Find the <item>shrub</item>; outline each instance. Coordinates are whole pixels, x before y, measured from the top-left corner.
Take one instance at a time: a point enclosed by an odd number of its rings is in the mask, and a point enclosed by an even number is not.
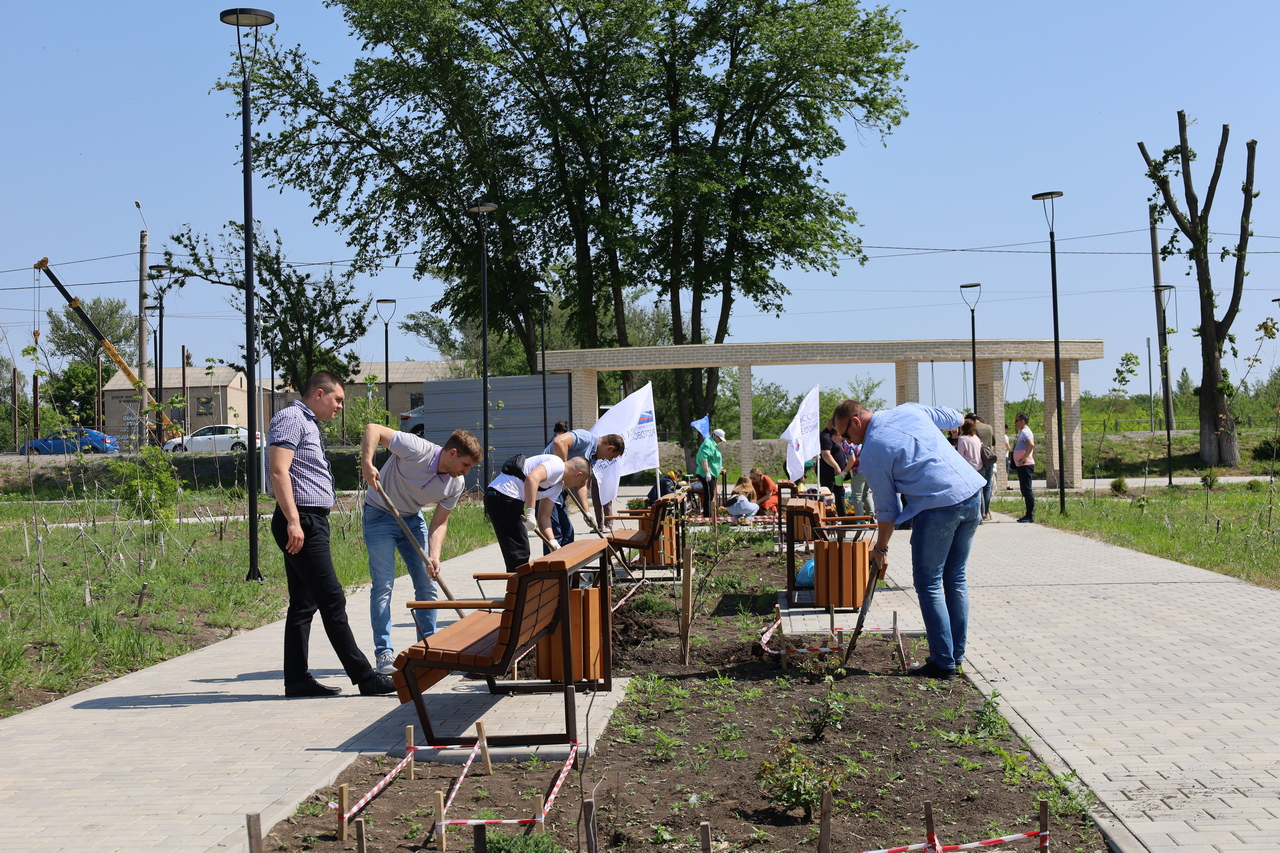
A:
[[[1208,490],[1212,490],[1218,486],[1218,476],[1214,469],[1210,468],[1200,479],[1201,484]]]
[[[1122,477],[1117,477],[1111,482],[1110,487],[1111,492],[1116,495],[1121,496],[1128,494],[1128,488],[1126,480]]]
[[[640,497],[632,498],[627,501],[626,508],[630,510],[643,510],[648,508],[648,502],[646,498]]]
[[[1266,481],[1256,479],[1247,481],[1244,486],[1247,491],[1257,493],[1266,491],[1268,486]]]
[[[829,786],[834,793],[845,780],[844,773],[838,769],[821,767],[815,760],[801,753],[795,744],[789,741],[782,741],[772,751],[778,758],[763,761],[756,773],[756,779],[766,798],[785,811],[803,808],[805,821],[811,821],[814,806],[820,805],[823,788]]]
[[[657,614],[673,612],[677,610],[676,604],[667,596],[661,592],[647,591],[637,595],[632,604],[632,608],[639,613],[650,613]]]
[[[522,836],[507,833],[495,832],[486,836],[487,848],[491,853],[561,853],[562,848],[555,842],[551,834]]]

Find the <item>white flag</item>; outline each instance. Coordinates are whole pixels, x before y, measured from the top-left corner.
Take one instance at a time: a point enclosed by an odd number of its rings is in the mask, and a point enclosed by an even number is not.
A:
[[[793,482],[800,480],[804,472],[804,462],[818,455],[820,447],[819,406],[819,386],[815,385],[803,399],[793,420],[779,438],[787,440],[786,461],[787,472]]]
[[[597,437],[612,433],[621,435],[625,443],[625,452],[614,460],[597,460],[592,467],[599,484],[601,503],[608,503],[616,498],[621,476],[659,467],[659,460],[652,387],[650,382],[608,410],[590,430]]]

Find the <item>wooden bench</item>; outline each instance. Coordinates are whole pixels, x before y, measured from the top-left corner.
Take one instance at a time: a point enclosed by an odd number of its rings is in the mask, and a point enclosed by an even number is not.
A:
[[[573,570],[599,558],[605,547],[603,539],[577,541],[518,568],[515,572],[481,576],[507,579],[506,595],[501,599],[408,602],[409,609],[472,609],[477,610],[399,653],[392,678],[402,703],[413,702],[428,745],[472,744],[476,738],[445,738],[434,732],[423,694],[454,670],[484,674],[491,693],[564,692],[565,731],[547,734],[488,736],[490,744],[560,744],[578,740],[574,681],[498,682],[497,677],[506,674],[514,661],[559,629],[558,672],[574,673],[574,639],[570,614]],[[603,576],[607,594],[607,572],[598,572],[597,581]]]
[[[822,501],[792,498],[785,506],[787,559],[787,594],[789,603],[796,604],[796,547],[798,543],[812,541],[814,545],[815,579],[814,605],[824,607],[856,608],[861,606],[869,568],[869,543],[862,538],[877,529],[872,516],[829,516]]]
[[[623,548],[636,552],[631,559],[631,568],[638,568],[642,578],[648,568],[677,569],[674,523],[669,516],[680,498],[673,493],[660,498],[645,510],[630,512],[626,515],[609,516],[610,519],[636,522],[637,528],[618,528],[609,533],[607,538],[610,545],[617,549]]]

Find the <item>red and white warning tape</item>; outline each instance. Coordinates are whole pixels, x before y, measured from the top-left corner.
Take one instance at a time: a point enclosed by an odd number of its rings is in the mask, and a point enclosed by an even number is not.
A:
[[[433,832],[438,833],[442,831],[441,827],[456,826],[501,825],[523,825],[543,823],[565,779],[572,768],[577,752],[581,744],[573,741],[570,745],[570,753],[561,772],[541,813],[532,818],[510,819],[445,820],[435,822]],[[454,787],[455,795],[461,784],[462,776]],[[445,808],[447,813],[448,803]]]
[[[877,850],[861,851],[861,853],[907,853],[907,851],[928,850],[932,853],[951,853],[955,851],[981,848],[1033,838],[1037,838],[1041,841],[1037,848],[1041,851],[1048,851],[1048,843],[1049,833],[1036,830],[962,844],[942,845],[938,842],[936,835],[930,834],[926,842],[910,845]]]
[[[482,742],[478,741],[472,750],[467,759],[444,807],[444,813],[446,814],[458,792],[476,756],[480,752]]]
[[[400,773],[407,764],[413,760],[413,751],[410,751],[401,762],[397,765],[344,815],[339,818],[343,822],[348,822],[357,814]],[[336,811],[338,807],[336,803],[330,802],[331,808]]]
[[[759,642],[761,649],[766,653],[773,655],[781,655],[783,651],[770,649],[767,644],[775,631],[781,624],[782,619],[778,619],[766,629]],[[830,653],[844,651],[844,647],[839,645],[831,647],[821,647],[791,648],[786,650],[787,654],[796,653]],[[872,629],[864,628],[864,633],[884,633],[893,629]],[[851,629],[840,629],[846,631]]]

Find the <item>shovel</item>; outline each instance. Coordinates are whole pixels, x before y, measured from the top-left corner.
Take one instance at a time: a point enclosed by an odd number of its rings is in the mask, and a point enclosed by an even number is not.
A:
[[[382,488],[379,480],[372,483],[375,490],[384,501],[397,521],[405,536],[410,541],[422,560],[425,566],[430,565],[428,556],[408,527],[397,508]],[[442,578],[437,577],[433,579],[439,586],[448,600],[456,600]],[[466,615],[460,609],[454,608],[460,619]]]
[[[855,647],[859,637],[863,630],[866,618],[876,591],[880,576],[878,571],[871,571],[869,575],[868,583],[854,632],[842,661],[842,666],[846,665]]]

